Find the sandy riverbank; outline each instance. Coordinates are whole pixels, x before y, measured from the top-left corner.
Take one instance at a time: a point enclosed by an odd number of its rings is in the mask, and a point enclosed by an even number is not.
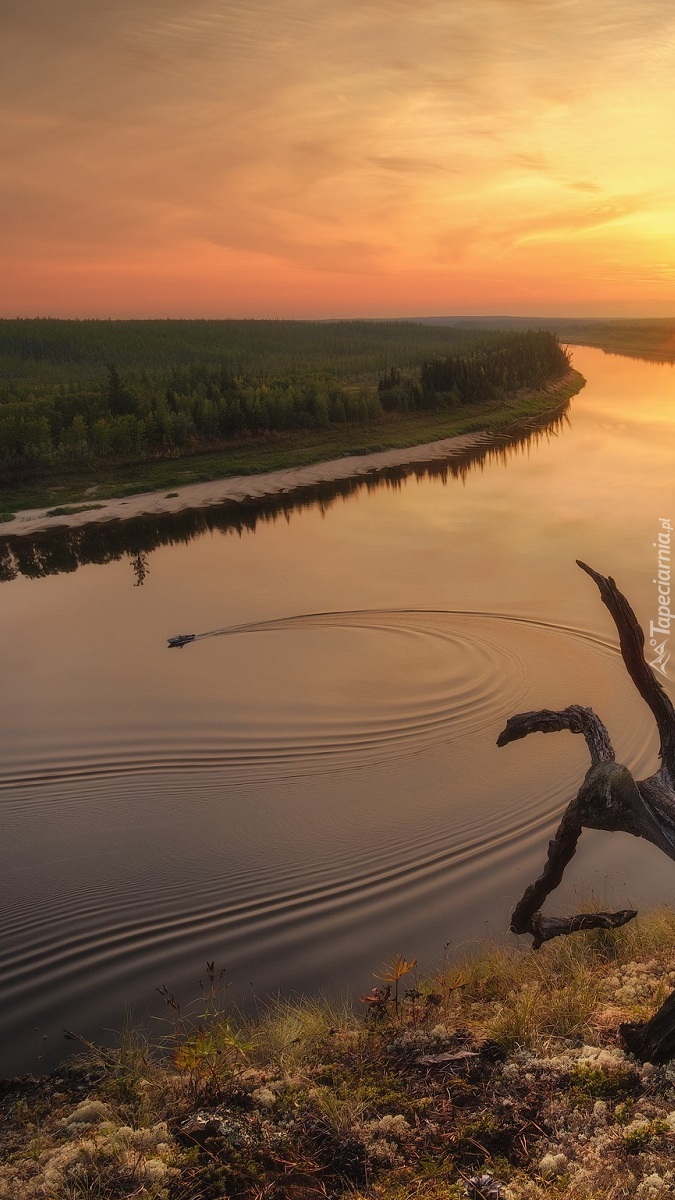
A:
[[[92,506],[83,511],[50,516],[48,508],[28,509],[17,513],[14,519],[0,525],[0,538],[10,536],[27,536],[50,528],[75,527],[90,523],[126,520],[134,517],[179,512],[184,510],[215,506],[228,501],[239,501],[290,492],[320,483],[364,475],[391,467],[454,457],[474,446],[493,443],[496,437],[486,431],[456,436],[408,448],[398,448],[362,455],[352,455],[299,467],[281,469],[257,475],[242,475],[180,487],[169,493],[164,490],[105,500],[92,500]]]

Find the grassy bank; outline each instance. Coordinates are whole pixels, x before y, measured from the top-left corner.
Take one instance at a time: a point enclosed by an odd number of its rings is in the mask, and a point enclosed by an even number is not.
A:
[[[230,1012],[215,969],[209,963],[196,1009],[184,1011],[166,990],[167,1021],[155,1046],[128,1029],[114,1051],[89,1048],[79,1059],[47,1079],[6,1081],[0,1087],[3,1112],[0,1196],[9,1200],[140,1197],[146,1200],[221,1200],[225,1197],[284,1200],[350,1196],[355,1200],[455,1200],[468,1196],[507,1200],[654,1200],[675,1195],[675,1067],[641,1066],[622,1052],[617,1026],[649,1016],[675,984],[675,915],[659,913],[612,933],[597,931],[547,944],[539,953],[488,948],[430,980],[418,979],[414,965],[399,958],[381,970],[377,990],[355,1006],[277,1002],[248,1022]]]
[[[471,405],[413,415],[393,412],[366,424],[333,425],[326,429],[268,435],[224,444],[217,452],[117,465],[97,466],[96,471],[87,470],[3,486],[0,516],[29,508],[43,508],[77,504],[95,505],[96,500],[154,491],[168,490],[236,475],[249,475],[330,460],[353,454],[366,454],[382,450],[423,444],[475,431],[497,432],[521,421],[535,420],[566,401],[580,390],[585,381],[578,372],[572,371],[564,380],[540,392],[522,392],[498,404]]]

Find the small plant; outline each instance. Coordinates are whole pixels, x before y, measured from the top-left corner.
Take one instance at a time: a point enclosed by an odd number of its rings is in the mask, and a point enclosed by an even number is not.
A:
[[[218,1087],[225,1079],[231,1078],[246,1060],[251,1045],[234,1028],[223,1007],[223,998],[227,985],[223,984],[225,969],[216,974],[215,961],[207,961],[206,981],[199,979],[202,998],[184,1012],[174,996],[165,985],[156,989],[172,1014],[169,1020],[171,1031],[163,1041],[164,1050],[168,1050],[172,1064],[187,1077],[190,1090],[198,1094],[208,1082]]]
[[[233,1031],[228,1021],[220,1022],[210,1029],[201,1026],[185,1040],[175,1047],[172,1056],[173,1063],[179,1070],[187,1072],[195,1079],[210,1078],[217,1082],[224,1062],[231,1050],[237,1055],[245,1056],[245,1046]]]
[[[382,969],[382,973],[375,976],[388,985],[394,984],[394,1005],[397,1016],[399,1013],[399,984],[401,979],[415,968],[417,964],[417,958],[408,961],[398,953],[390,964],[385,964]]]
[[[374,987],[371,992],[360,997],[360,1002],[367,1006],[367,1012],[377,1021],[384,1019],[387,1013],[387,1006],[391,996],[391,986],[389,985],[385,988],[380,988]]]

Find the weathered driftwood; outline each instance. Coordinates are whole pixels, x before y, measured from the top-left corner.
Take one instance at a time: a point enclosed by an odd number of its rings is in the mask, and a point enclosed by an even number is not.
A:
[[[540,877],[528,887],[512,914],[511,931],[534,936],[535,948],[556,935],[597,927],[610,928],[620,926],[636,915],[631,909],[616,913],[581,914],[567,919],[542,917],[540,908],[550,893],[560,884],[565,868],[573,856],[583,827],[626,832],[650,841],[675,860],[675,709],[644,657],[644,635],[632,609],[612,579],[604,577],[580,561],[578,565],[595,580],[619,632],[621,653],[628,673],[654,715],[660,735],[660,770],[646,780],[635,781],[628,768],[616,763],[610,737],[600,718],[589,708],[573,705],[561,711],[543,710],[518,714],[508,721],[497,742],[500,747],[534,732],[552,732],[564,729],[584,735],[591,757],[591,765],[576,798],[570,803],[549,846],[547,861]]]
[[[637,1024],[623,1024],[618,1028],[627,1049],[643,1062],[664,1063],[675,1057],[675,990],[668,997],[656,1013],[648,1022]]]
[[[654,715],[660,736],[660,770],[645,780],[635,781],[627,768],[616,763],[609,735],[600,718],[589,708],[573,705],[561,711],[543,710],[519,714],[508,721],[497,742],[500,747],[534,732],[552,732],[564,729],[584,735],[591,757],[591,765],[575,799],[570,803],[549,846],[547,860],[540,877],[528,887],[512,913],[511,930],[518,934],[532,934],[534,950],[553,937],[591,928],[616,928],[638,915],[632,909],[613,913],[580,914],[569,918],[544,917],[539,909],[553,890],[557,888],[574,853],[583,828],[624,832],[646,839],[675,860],[675,709],[644,657],[644,634],[632,609],[612,579],[604,577],[580,561],[578,565],[594,580],[619,632],[621,654],[628,673]],[[641,1057],[664,1062],[675,1054],[675,992],[646,1026],[625,1027],[625,1043]]]

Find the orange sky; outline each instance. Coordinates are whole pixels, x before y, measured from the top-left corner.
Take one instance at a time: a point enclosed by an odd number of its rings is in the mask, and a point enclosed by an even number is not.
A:
[[[4,0],[0,141],[0,209],[2,216],[0,315],[297,317],[474,313],[675,315],[675,8],[665,0],[246,0]]]

